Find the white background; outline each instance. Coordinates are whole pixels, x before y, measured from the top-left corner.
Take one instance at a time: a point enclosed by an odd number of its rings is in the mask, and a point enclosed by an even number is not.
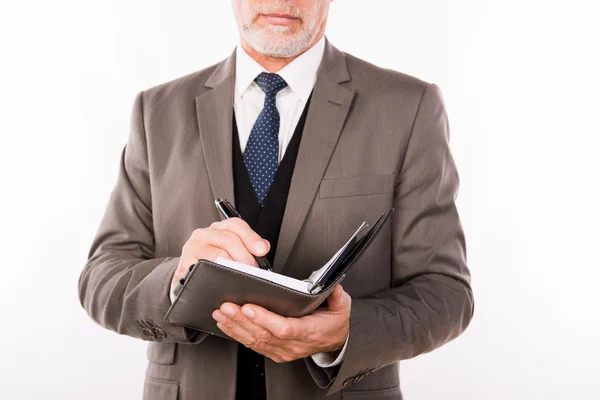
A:
[[[406,399],[600,399],[599,223],[600,115],[599,8],[596,1],[474,0],[364,1],[336,0],[332,5],[327,36],[338,48],[369,61],[437,83],[443,91],[451,123],[451,144],[462,181],[458,203],[467,237],[476,307],[473,323],[461,337],[434,352],[402,363],[401,382]],[[0,8],[0,246],[1,274],[0,283],[0,399],[140,399],[146,362],[144,342],[115,334],[93,323],[78,303],[77,284],[92,239],[116,179],[120,153],[128,137],[130,112],[136,92],[213,64],[229,55],[237,42],[237,33],[229,1],[151,0],[105,1],[2,1]]]

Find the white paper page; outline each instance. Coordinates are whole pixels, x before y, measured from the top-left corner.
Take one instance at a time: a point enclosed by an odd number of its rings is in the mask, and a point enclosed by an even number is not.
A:
[[[324,266],[314,271],[306,281],[300,280],[274,272],[265,270],[249,265],[220,257],[215,260],[216,263],[247,274],[259,277],[264,279],[293,289],[305,293],[310,293],[309,289],[327,270],[330,265],[337,259],[340,254],[350,243],[353,238],[357,236],[360,231],[365,227],[366,222],[364,222],[350,238],[331,258]]]
[[[308,287],[310,283],[270,271],[265,270],[238,262],[220,257],[217,257],[215,262],[222,265],[238,271],[265,279],[270,281],[293,289],[305,293],[309,293]]]

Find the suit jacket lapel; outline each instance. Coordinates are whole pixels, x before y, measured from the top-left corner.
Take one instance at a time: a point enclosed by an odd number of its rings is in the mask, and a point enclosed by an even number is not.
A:
[[[326,40],[324,55],[319,69],[299,148],[284,215],[281,227],[273,266],[275,271],[283,272],[287,260],[317,192],[322,178],[334,150],[354,97],[355,91],[340,85],[351,78],[346,65],[345,55]],[[207,91],[195,98],[198,122],[205,161],[213,197],[224,197],[235,205],[232,163],[232,113],[235,78],[235,50],[232,55],[217,66],[205,84]]]
[[[207,91],[195,98],[198,123],[203,151],[213,197],[219,197],[226,198],[235,206],[232,165],[232,116],[235,76],[235,50],[232,55],[217,66],[205,84]]]
[[[318,71],[305,126],[303,131],[280,232],[273,267],[275,271],[281,272],[290,268],[285,265],[308,212],[313,202],[326,168],[333,153],[354,97],[354,91],[339,84],[351,80],[343,53],[326,41],[325,51]]]

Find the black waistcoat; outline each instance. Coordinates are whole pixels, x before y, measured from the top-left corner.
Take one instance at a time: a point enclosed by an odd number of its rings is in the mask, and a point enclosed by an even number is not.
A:
[[[292,137],[279,164],[272,184],[269,190],[262,208],[258,201],[244,163],[239,141],[236,119],[233,115],[233,136],[232,145],[235,206],[242,217],[249,225],[255,231],[263,238],[267,239],[271,246],[266,259],[273,265],[281,223],[282,221],[302,133],[310,103],[309,97]],[[237,381],[236,386],[236,400],[251,400],[266,399],[264,356],[249,349],[238,343]]]

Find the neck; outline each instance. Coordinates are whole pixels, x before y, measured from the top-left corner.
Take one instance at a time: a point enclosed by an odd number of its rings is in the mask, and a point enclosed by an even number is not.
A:
[[[320,40],[324,33],[325,32],[320,32],[310,45],[300,53],[291,57],[276,57],[263,54],[258,52],[245,41],[243,37],[240,37],[240,42],[242,47],[246,52],[251,57],[268,71],[271,73],[276,73],[279,71],[313,46]]]

